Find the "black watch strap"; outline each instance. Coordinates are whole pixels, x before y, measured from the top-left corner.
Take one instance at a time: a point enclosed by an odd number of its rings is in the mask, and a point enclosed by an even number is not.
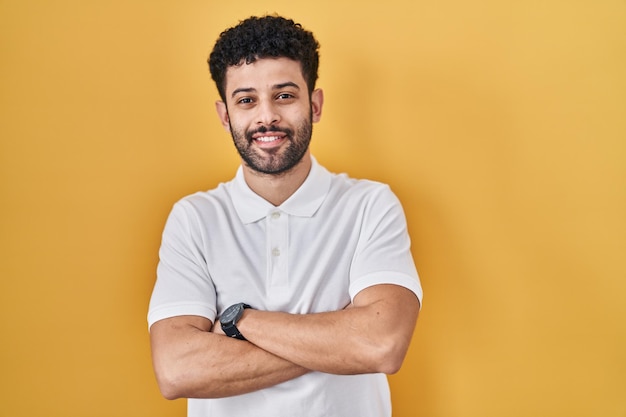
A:
[[[242,303],[237,303],[227,308],[220,319],[221,328],[227,336],[241,340],[246,340],[236,326],[237,323],[243,314],[244,309],[251,308],[248,304]]]

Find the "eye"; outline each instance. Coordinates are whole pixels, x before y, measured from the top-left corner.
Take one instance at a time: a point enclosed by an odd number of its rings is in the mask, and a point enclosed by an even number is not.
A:
[[[285,92],[277,95],[277,100],[288,100],[295,99],[295,97],[294,95],[290,93]]]
[[[252,98],[248,97],[244,97],[238,100],[237,99],[237,104],[251,104],[253,102]]]

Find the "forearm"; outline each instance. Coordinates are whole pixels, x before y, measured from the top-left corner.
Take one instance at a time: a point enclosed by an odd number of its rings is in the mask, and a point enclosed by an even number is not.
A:
[[[357,336],[358,328],[350,328],[344,321],[350,320],[353,312],[345,311],[327,313],[298,315],[273,312],[251,312],[239,327],[240,331],[253,343],[263,349],[285,359],[317,371],[338,374],[355,374],[380,372],[377,351],[379,347],[371,340]]]
[[[155,323],[151,330],[151,341],[153,349],[153,361],[158,383],[162,393],[167,399],[184,398],[218,398],[242,394],[273,386],[305,374],[308,370],[263,350],[247,342],[233,339],[209,332],[204,328],[200,328],[177,322],[174,318]]]
[[[344,310],[333,312],[297,315],[283,313],[248,310],[238,324],[238,328],[250,342],[271,353],[308,369],[335,374],[356,374],[380,372],[390,374],[396,372],[401,365],[409,345],[419,310],[419,303],[414,295],[407,290],[394,286],[377,286],[378,288],[364,291],[359,300],[355,299],[355,304]]]

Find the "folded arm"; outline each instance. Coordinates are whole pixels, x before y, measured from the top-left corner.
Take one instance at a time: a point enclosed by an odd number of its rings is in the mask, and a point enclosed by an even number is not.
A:
[[[219,398],[247,393],[278,384],[305,374],[308,370],[278,357],[247,342],[233,339],[210,332],[212,321],[198,316],[178,316],[158,321],[151,326],[150,335],[154,369],[159,387],[164,397],[169,399],[182,398]]]
[[[328,373],[341,374],[383,373],[392,374],[398,371],[403,361],[409,346],[419,311],[419,301],[413,292],[401,286],[384,284],[372,286],[360,292],[349,307],[343,310],[333,312],[297,315],[278,312],[269,312],[246,309],[237,326],[247,340],[264,350],[304,368]]]
[[[419,302],[414,293],[407,289],[396,285],[376,285],[360,292],[346,309],[328,313],[294,314],[246,309],[237,326],[248,341],[233,339],[219,334],[219,324],[215,329],[217,333],[211,332],[212,322],[205,318],[196,316],[182,316],[165,319],[153,324],[150,332],[154,367],[161,393],[168,399],[183,398],[217,398],[242,394],[273,386],[305,374],[311,370],[335,374],[394,373],[399,370],[408,349],[419,311]]]

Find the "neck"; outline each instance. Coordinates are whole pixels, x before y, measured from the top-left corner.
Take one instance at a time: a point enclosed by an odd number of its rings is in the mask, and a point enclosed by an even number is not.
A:
[[[308,151],[299,163],[288,171],[278,174],[265,174],[253,170],[245,164],[243,166],[244,177],[249,187],[257,194],[275,206],[279,206],[291,196],[302,184],[306,179],[309,173],[312,163],[309,152]]]

